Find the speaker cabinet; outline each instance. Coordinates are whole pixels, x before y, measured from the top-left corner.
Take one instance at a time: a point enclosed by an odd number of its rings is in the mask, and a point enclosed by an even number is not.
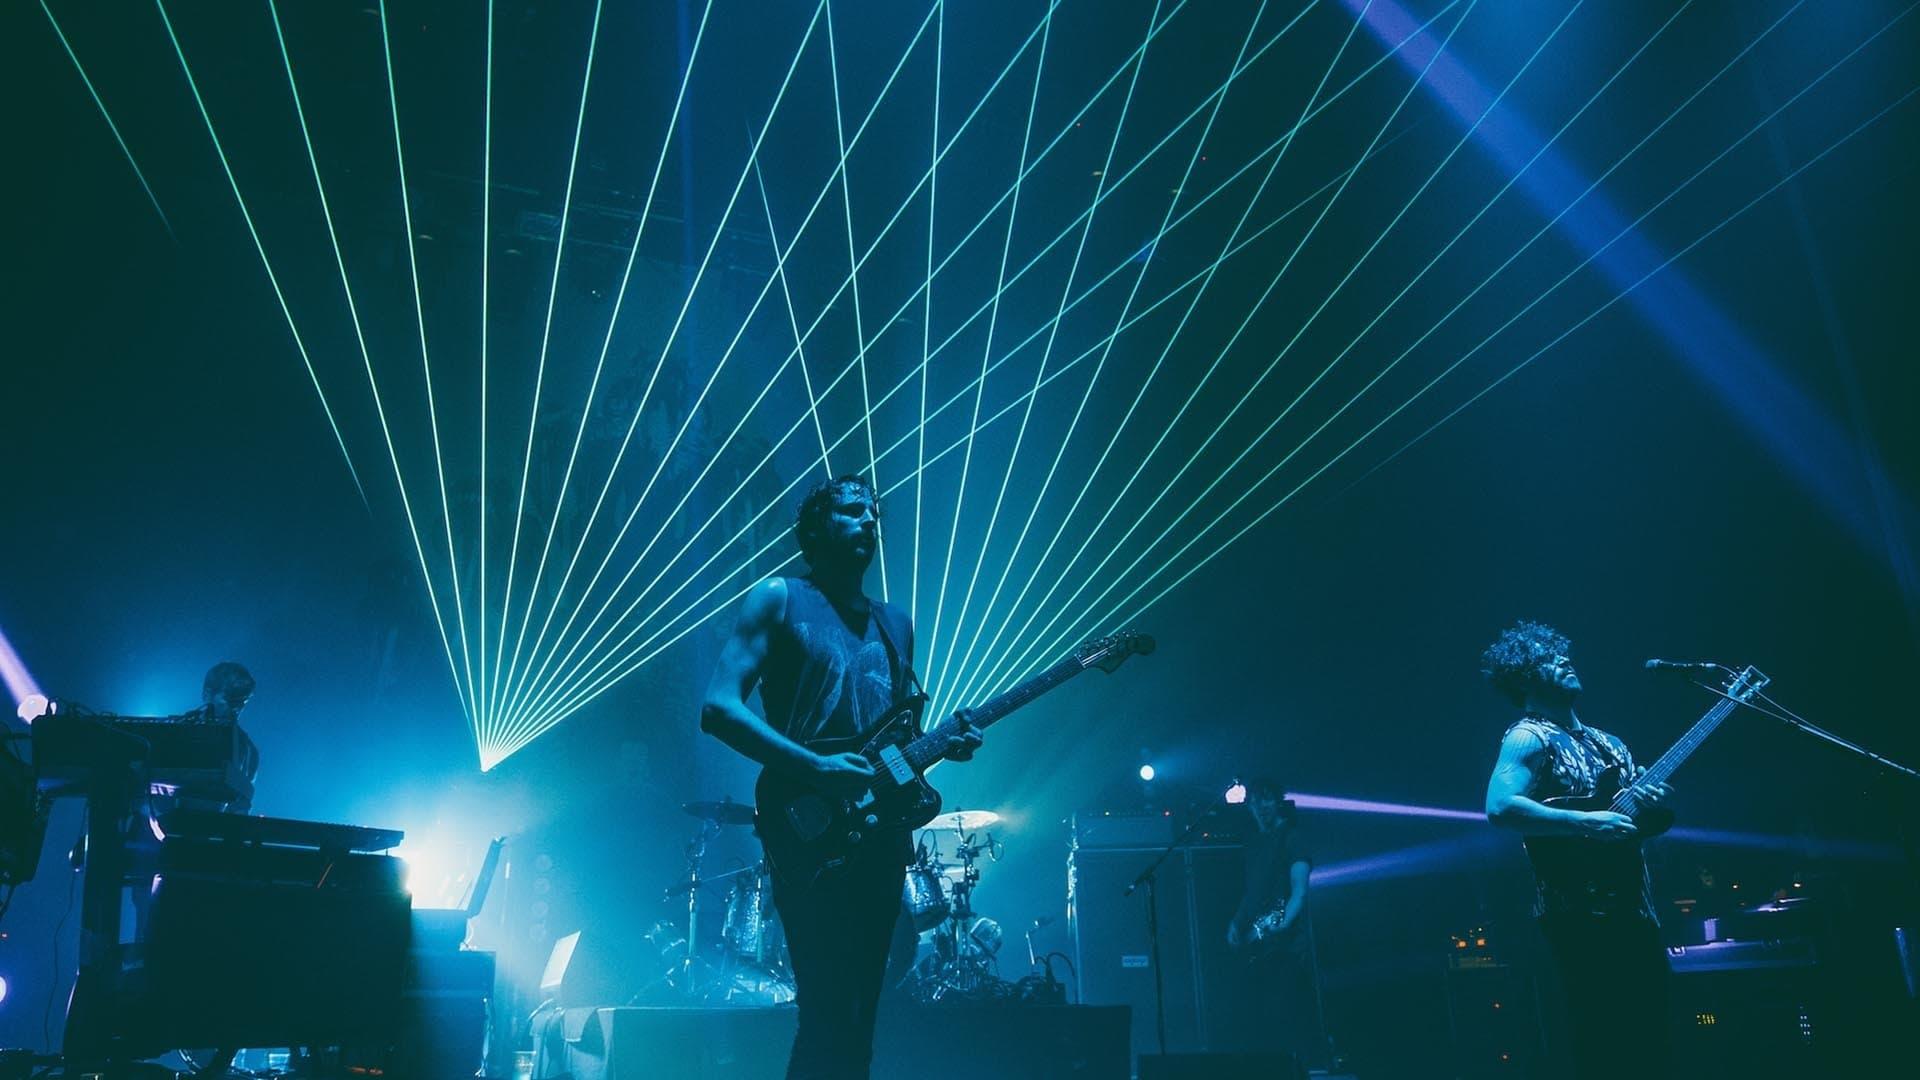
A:
[[[1226,945],[1227,926],[1239,903],[1244,883],[1243,855],[1239,844],[1211,844],[1178,851],[1160,867],[1153,887],[1157,910],[1168,1054],[1286,1050],[1279,1027],[1257,1012],[1273,999],[1259,982],[1264,975]],[[1159,847],[1099,846],[1080,841],[1069,855],[1070,919],[1082,1002],[1098,1005],[1126,1005],[1132,1008],[1132,1046],[1137,1055],[1159,1053],[1152,953],[1148,930],[1148,888],[1143,886],[1127,897],[1126,888],[1159,854]],[[1317,1004],[1309,995],[1297,1007],[1312,1012],[1288,1027],[1296,1036],[1304,1029],[1318,1030]]]

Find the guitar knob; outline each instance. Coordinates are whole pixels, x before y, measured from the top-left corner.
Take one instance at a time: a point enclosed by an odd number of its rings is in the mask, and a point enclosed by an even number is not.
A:
[[[868,828],[876,828],[880,822],[876,814],[867,814],[864,819],[864,825]]]
[[[858,845],[862,840],[862,834],[857,831],[850,831],[847,836],[847,842],[851,845]]]

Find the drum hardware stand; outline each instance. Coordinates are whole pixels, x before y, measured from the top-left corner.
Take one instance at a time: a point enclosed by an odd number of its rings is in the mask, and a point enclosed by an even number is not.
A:
[[[979,990],[988,977],[984,967],[992,955],[972,934],[981,921],[971,906],[971,896],[980,879],[978,861],[982,855],[997,861],[1001,847],[989,834],[982,842],[976,842],[977,832],[962,835],[954,853],[960,861],[961,876],[952,883],[949,913],[937,932],[946,940],[948,955],[929,981],[931,985],[926,994],[928,1000],[936,1001],[950,993],[970,993]],[[939,869],[937,841],[931,852],[936,873]]]

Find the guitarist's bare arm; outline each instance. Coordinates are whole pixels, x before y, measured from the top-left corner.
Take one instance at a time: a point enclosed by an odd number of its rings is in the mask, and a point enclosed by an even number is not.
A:
[[[1503,741],[1488,786],[1484,812],[1493,824],[1528,835],[1561,836],[1579,836],[1625,839],[1635,833],[1631,817],[1606,811],[1583,812],[1550,807],[1524,794],[1532,788],[1534,777],[1533,763],[1545,748],[1539,737],[1527,731],[1517,729],[1509,732]]]
[[[767,655],[770,630],[785,616],[786,585],[778,579],[767,579],[754,586],[747,595],[733,633],[724,646],[702,706],[701,728],[744,756],[767,767],[823,779],[829,774],[862,773],[870,780],[871,772],[862,761],[857,765],[839,760],[852,754],[825,758],[778,732],[748,706],[746,700],[758,684]]]
[[[1286,909],[1282,921],[1282,929],[1288,929],[1303,915],[1306,909],[1311,867],[1305,860],[1296,860],[1289,866],[1289,891],[1286,900]]]

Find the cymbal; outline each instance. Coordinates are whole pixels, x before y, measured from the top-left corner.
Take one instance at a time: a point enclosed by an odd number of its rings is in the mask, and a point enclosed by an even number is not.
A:
[[[726,800],[722,801],[698,801],[683,803],[682,808],[686,814],[724,825],[753,825],[755,816],[753,805]]]
[[[1000,820],[1000,816],[995,812],[987,810],[958,810],[936,816],[923,826],[922,830],[935,830],[968,833],[990,826]]]

